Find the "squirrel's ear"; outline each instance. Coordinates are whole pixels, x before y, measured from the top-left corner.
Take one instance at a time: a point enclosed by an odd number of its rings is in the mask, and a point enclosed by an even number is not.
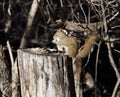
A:
[[[70,33],[65,30],[63,28],[62,31],[67,35]]]

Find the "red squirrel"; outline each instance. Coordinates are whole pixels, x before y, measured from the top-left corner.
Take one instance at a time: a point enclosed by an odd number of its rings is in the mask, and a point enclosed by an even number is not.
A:
[[[66,34],[65,35],[65,30],[61,29],[58,29],[56,33],[55,33],[53,37],[53,41],[52,42],[57,45],[58,51],[62,51],[67,55],[73,59],[73,69],[74,77],[75,85],[76,97],[79,97],[80,91],[79,92],[80,86],[80,80],[81,66],[82,62],[81,64],[81,58],[83,58],[87,56],[91,50],[91,49],[97,38],[98,37],[94,34],[89,37],[88,38],[85,42],[85,43],[82,49],[79,49],[78,45],[77,40],[75,37],[69,36]]]
[[[77,39],[74,37],[66,35],[64,31],[66,31],[62,29],[58,29],[56,33],[55,33],[53,37],[53,41],[52,42],[57,45],[58,51],[64,51],[67,56],[68,54],[68,56],[76,59],[77,58],[81,59],[82,58],[86,57],[90,51],[97,38],[98,37],[94,34],[92,35],[86,40],[84,45],[82,49],[79,49],[77,42]]]

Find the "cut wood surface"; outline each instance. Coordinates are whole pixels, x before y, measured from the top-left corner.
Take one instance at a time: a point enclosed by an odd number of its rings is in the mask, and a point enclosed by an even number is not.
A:
[[[40,53],[41,51],[41,49],[24,49],[22,50],[18,50],[18,63],[20,76],[21,92],[22,97],[75,97],[74,83],[73,78],[72,64],[72,60],[65,55],[56,54],[52,53],[48,54],[45,52]]]

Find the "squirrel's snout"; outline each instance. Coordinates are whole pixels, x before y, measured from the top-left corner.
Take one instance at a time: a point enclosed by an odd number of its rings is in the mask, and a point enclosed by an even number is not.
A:
[[[52,43],[55,43],[55,40],[53,38]]]

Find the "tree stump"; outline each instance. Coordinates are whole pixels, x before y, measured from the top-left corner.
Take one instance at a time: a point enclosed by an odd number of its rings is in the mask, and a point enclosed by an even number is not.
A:
[[[35,49],[24,49],[18,50],[18,62],[20,78],[21,90],[21,96],[24,97],[75,97],[74,81],[73,76],[72,63],[72,59],[67,56],[62,54],[50,53],[46,51],[44,53],[41,49],[37,48],[33,48]]]

